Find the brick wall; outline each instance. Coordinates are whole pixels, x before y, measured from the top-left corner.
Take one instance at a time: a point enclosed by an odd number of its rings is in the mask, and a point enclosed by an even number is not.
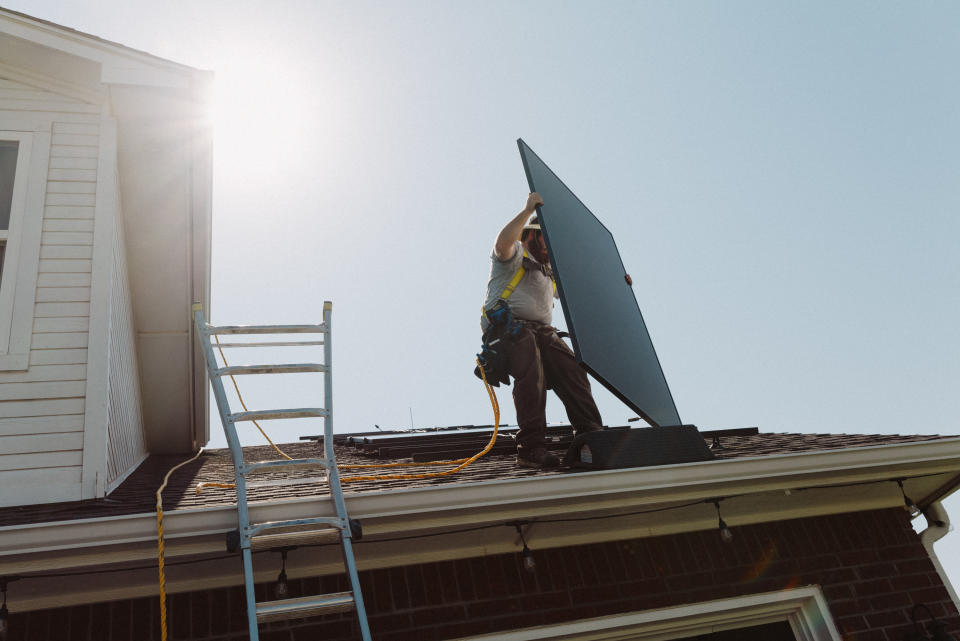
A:
[[[822,586],[835,621],[846,641],[901,641],[910,627],[910,608],[917,603],[926,603],[953,635],[960,631],[960,618],[903,510],[895,509],[733,528],[734,542],[722,544],[717,530],[547,550],[534,550],[537,566],[535,575],[523,571],[519,553],[361,572],[371,626],[377,641],[434,640],[676,605],[814,584]],[[12,615],[10,641],[149,641],[159,639],[159,610],[156,598],[114,602]],[[247,637],[242,588],[171,595],[169,603],[171,641],[238,641]],[[262,641],[343,640],[356,638],[351,615],[322,617],[261,626]],[[291,581],[291,596],[346,590],[346,583],[337,576]],[[257,599],[265,599],[270,585],[262,585]]]

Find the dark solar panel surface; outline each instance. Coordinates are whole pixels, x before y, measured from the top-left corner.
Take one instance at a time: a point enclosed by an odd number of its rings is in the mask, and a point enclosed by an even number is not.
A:
[[[624,280],[625,270],[611,233],[552,171],[521,139],[518,144],[531,191],[539,192],[545,204],[538,209],[567,324],[577,359],[602,384],[650,423],[657,426],[681,425],[681,421],[632,289]]]

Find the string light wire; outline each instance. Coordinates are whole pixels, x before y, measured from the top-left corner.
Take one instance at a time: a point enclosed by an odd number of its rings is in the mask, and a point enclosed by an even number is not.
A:
[[[619,518],[684,509],[706,504],[712,504],[714,500],[728,500],[747,497],[761,493],[755,492],[742,494],[704,499],[675,505],[608,514],[579,517],[541,518],[519,521],[526,524],[543,524],[590,521]],[[513,528],[518,521],[507,521],[440,531],[373,539],[366,538],[354,542],[355,545],[386,543],[467,533],[504,527]],[[98,570],[27,574],[21,574],[18,578],[29,579],[56,578],[107,574],[150,569],[157,567],[152,564],[117,568],[107,568]],[[797,491],[825,488],[837,488],[886,483],[936,476],[941,474],[925,474],[909,477],[901,477],[871,481],[863,481],[825,486],[813,486],[793,489]],[[233,553],[195,559],[167,562],[166,567],[195,564],[237,558]],[[337,543],[303,544],[301,548],[333,546]],[[261,550],[253,553],[258,554],[268,553],[272,550]],[[190,463],[189,459],[182,464]]]

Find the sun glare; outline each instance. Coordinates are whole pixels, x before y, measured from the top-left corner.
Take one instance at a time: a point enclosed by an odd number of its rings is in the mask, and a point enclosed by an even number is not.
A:
[[[303,158],[309,146],[303,135],[308,119],[311,87],[290,61],[262,56],[258,51],[256,56],[229,60],[215,71],[211,117],[213,126],[217,163],[221,169],[238,178],[247,178],[253,173],[284,171]]]

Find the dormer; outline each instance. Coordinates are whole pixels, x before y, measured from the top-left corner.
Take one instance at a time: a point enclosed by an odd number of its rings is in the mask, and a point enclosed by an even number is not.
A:
[[[3,261],[0,276],[0,507],[105,497],[150,454],[188,453],[208,440],[205,372],[192,347],[191,303],[208,305],[211,207],[211,136],[207,115],[210,74],[22,14],[0,9],[0,240]]]

